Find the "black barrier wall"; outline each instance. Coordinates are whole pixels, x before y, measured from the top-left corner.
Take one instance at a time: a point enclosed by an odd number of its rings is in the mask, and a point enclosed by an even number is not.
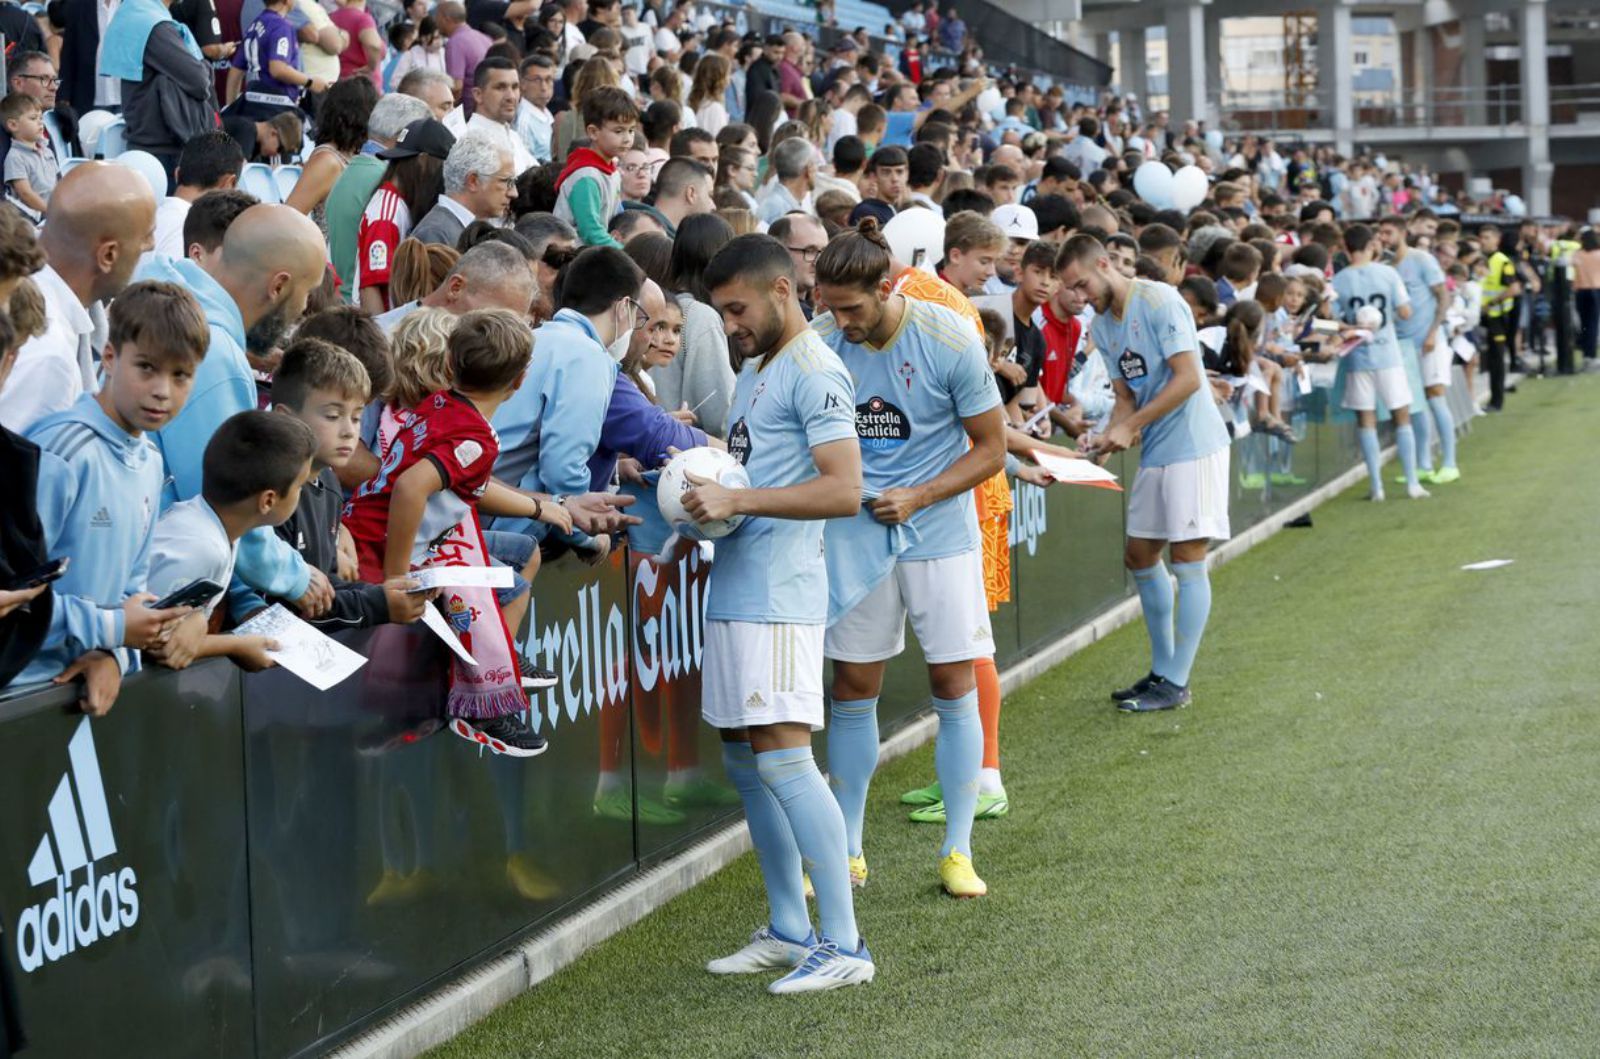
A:
[[[341,637],[371,661],[332,693],[319,694],[280,669],[246,677],[227,663],[207,663],[179,674],[156,669],[129,678],[111,715],[92,722],[71,712],[68,690],[9,691],[0,705],[0,921],[32,1056],[289,1056],[320,1052],[376,1020],[736,814],[738,802],[724,785],[716,737],[697,718],[708,558],[687,547],[665,568],[620,550],[597,570],[566,561],[542,571],[519,647],[561,680],[534,700],[538,724],[552,748],[532,763],[486,757],[438,728],[447,664],[439,643],[415,628],[386,627]],[[1001,666],[1050,643],[1130,592],[1121,567],[1124,496],[1102,489],[1013,485],[1013,600],[994,616]],[[1291,466],[1302,485],[1243,490],[1236,472],[1232,506],[1235,533],[1263,519],[1359,461],[1350,426],[1311,422]],[[891,666],[881,705],[886,732],[924,709],[928,685],[912,636],[906,653]],[[668,805],[666,790],[699,778],[691,804]],[[1122,454],[1110,466],[1129,483],[1138,455]],[[1248,437],[1234,445],[1235,472],[1255,455]]]

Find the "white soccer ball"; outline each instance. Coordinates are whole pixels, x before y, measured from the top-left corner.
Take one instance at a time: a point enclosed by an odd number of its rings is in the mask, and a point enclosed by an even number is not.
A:
[[[657,487],[657,499],[659,510],[667,523],[686,535],[702,539],[718,539],[734,533],[744,521],[743,515],[701,523],[695,522],[684,508],[682,498],[694,485],[687,476],[692,473],[696,478],[712,480],[727,488],[736,489],[749,488],[751,483],[746,469],[735,457],[724,451],[707,447],[698,447],[677,453],[661,471]]]
[[[1375,332],[1380,330],[1383,324],[1383,316],[1381,310],[1375,306],[1367,305],[1358,309],[1355,318],[1356,327]]]

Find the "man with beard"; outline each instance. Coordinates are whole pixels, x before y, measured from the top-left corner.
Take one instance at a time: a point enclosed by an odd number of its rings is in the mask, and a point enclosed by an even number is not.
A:
[[[256,387],[245,348],[270,349],[304,312],[309,293],[323,280],[326,250],[319,230],[304,214],[284,205],[262,204],[243,211],[226,230],[220,254],[205,262],[153,258],[141,268],[139,278],[164,280],[185,286],[198,297],[210,328],[210,347],[196,375],[190,400],[169,424],[151,435],[162,454],[168,476],[162,506],[200,495],[203,452],[216,429],[233,415],[257,407]],[[240,579],[263,594],[296,601],[302,611],[313,618],[329,610],[333,597],[331,585],[324,573],[307,565],[295,549],[267,528],[259,528],[239,539],[235,570]]]
[[[862,474],[851,378],[839,358],[808,325],[798,300],[794,262],[784,245],[769,235],[750,234],[732,240],[710,261],[703,278],[726,329],[739,372],[729,412],[729,450],[747,468],[751,487],[734,490],[692,474],[683,506],[698,521],[743,516],[738,533],[718,541],[707,613],[702,707],[704,719],[721,734],[725,766],[743,801],[768,893],[770,918],[741,950],[706,965],[715,975],[788,971],[768,987],[773,994],[809,992],[871,982],[876,968],[854,921],[844,818],[812,756],[811,733],[823,726],[822,657],[828,592],[821,519],[854,516],[862,500]],[[822,934],[814,935],[803,895],[802,863],[814,881]]]

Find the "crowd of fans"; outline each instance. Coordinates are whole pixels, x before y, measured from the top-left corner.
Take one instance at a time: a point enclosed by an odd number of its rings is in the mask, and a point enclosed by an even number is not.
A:
[[[449,712],[501,752],[533,753],[543,745],[522,717],[527,691],[550,682],[511,646],[541,563],[567,553],[597,563],[638,519],[625,492],[679,449],[723,444],[736,370],[703,278],[715,253],[737,235],[765,231],[791,254],[807,315],[826,311],[814,296],[817,257],[840,232],[881,226],[893,253],[896,287],[917,283],[976,308],[1006,408],[1013,474],[1046,485],[1030,447],[1095,433],[1113,412],[1112,351],[1093,349],[1083,289],[1061,282],[1060,246],[1073,234],[1094,235],[1123,274],[1176,286],[1194,313],[1211,389],[1237,444],[1256,434],[1234,469],[1245,489],[1298,483],[1290,458],[1315,391],[1341,384],[1334,366],[1375,330],[1341,273],[1393,266],[1411,315],[1390,320],[1410,378],[1414,418],[1419,481],[1459,478],[1443,388],[1456,361],[1472,376],[1481,351],[1499,409],[1540,287],[1558,267],[1572,270],[1590,360],[1600,311],[1600,241],[1592,231],[1463,222],[1463,205],[1423,171],[1247,137],[1231,143],[1120,97],[1081,107],[1024,79],[990,81],[958,15],[918,4],[891,33],[960,57],[937,68],[910,43],[891,59],[850,34],[824,54],[804,32],[748,37],[687,4],[454,0],[369,10],[365,0],[165,4],[124,0],[109,21],[49,22],[17,42],[0,111],[7,199],[0,230],[0,421],[8,496],[0,554],[0,683],[80,682],[86,710],[108,710],[123,675],[146,663],[179,668],[216,654],[255,670],[271,664],[270,641],[231,630],[274,601],[328,630],[419,619],[435,599],[408,576],[436,558],[513,568],[511,588],[457,592],[446,613],[483,665],[455,667]],[[121,114],[129,147],[154,154],[171,177],[167,196],[113,161],[59,170],[97,110]],[[1206,200],[1188,210],[1161,208],[1135,194],[1133,173],[1148,162],[1205,171]],[[304,161],[285,202],[260,202],[237,186],[245,163]]]

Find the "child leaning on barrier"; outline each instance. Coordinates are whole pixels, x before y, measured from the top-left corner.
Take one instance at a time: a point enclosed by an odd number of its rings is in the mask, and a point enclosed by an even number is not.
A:
[[[216,430],[204,450],[201,495],[173,504],[160,517],[151,547],[150,589],[159,594],[172,593],[203,579],[223,588],[201,604],[201,609],[182,620],[168,642],[152,653],[172,668],[181,668],[202,657],[228,656],[249,672],[275,665],[267,652],[277,645],[269,638],[256,635],[221,634],[212,630],[212,615],[232,580],[239,538],[257,529],[278,526],[295,513],[318,443],[308,426],[288,416],[249,409],[231,416]]]
[[[153,610],[147,584],[164,473],[161,456],[146,434],[169,423],[187,401],[197,368],[209,345],[209,328],[194,296],[175,284],[150,282],[128,286],[110,306],[108,341],[102,355],[103,384],[98,394],[83,394],[70,408],[37,421],[27,434],[42,450],[37,500],[49,557],[70,559],[66,573],[54,583],[55,606],[45,646],[19,677],[20,683],[51,679],[63,684],[80,675],[86,680],[82,703],[87,712],[101,715],[114,703],[122,674],[139,668],[138,650],[157,651],[173,637],[188,608]]]
[[[491,487],[491,471],[499,452],[499,441],[488,420],[522,383],[531,359],[534,334],[522,318],[506,310],[477,310],[460,315],[448,339],[449,386],[424,396],[410,409],[394,401],[385,407],[377,436],[378,474],[357,489],[344,510],[344,520],[355,539],[363,579],[379,583],[423,567],[487,567],[493,565],[478,520],[478,507]],[[441,597],[444,616],[473,662],[457,657],[447,705],[453,733],[498,753],[527,758],[543,752],[545,744],[522,717],[528,706],[512,633],[489,589],[457,583]],[[556,517],[548,500],[507,490],[525,518]]]
[[[331,610],[309,622],[327,633],[343,628],[359,628],[391,622],[408,623],[419,619],[431,595],[407,593],[414,583],[404,579],[375,585],[340,577],[339,541],[344,500],[337,475],[356,451],[361,416],[368,397],[369,379],[366,368],[353,354],[321,339],[300,337],[287,346],[273,380],[273,412],[291,417],[310,429],[316,440],[312,475],[300,493],[299,503],[288,519],[276,527],[275,533],[298,551],[308,564],[327,573],[335,594]],[[266,604],[257,595],[251,604],[229,608],[236,613],[248,614]]]

